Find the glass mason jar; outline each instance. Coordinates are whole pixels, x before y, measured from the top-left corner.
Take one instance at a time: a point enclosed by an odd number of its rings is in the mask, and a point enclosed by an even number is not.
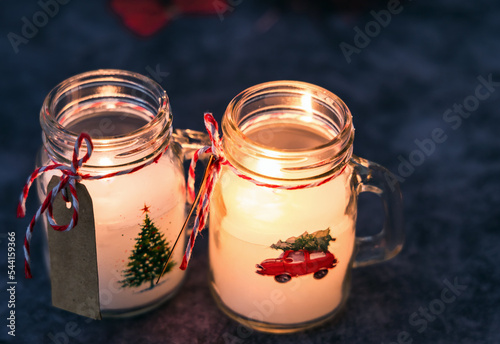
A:
[[[163,280],[155,284],[163,265],[162,259],[169,253],[186,216],[185,183],[183,168],[183,152],[179,144],[173,141],[172,113],[166,93],[157,83],[139,74],[118,70],[98,70],[77,75],[62,82],[51,91],[44,101],[40,116],[42,130],[43,146],[39,155],[39,165],[47,165],[54,162],[70,166],[75,142],[79,133],[86,132],[91,136],[94,147],[91,157],[80,169],[81,173],[94,176],[123,171],[157,160],[136,172],[103,179],[81,181],[88,191],[92,199],[95,225],[100,305],[102,317],[127,316],[145,312],[173,296],[183,282],[184,272],[178,268],[183,256],[185,236],[181,236]],[[38,180],[38,193],[41,200],[45,199],[48,184],[53,175],[60,175],[58,171],[51,171]],[[162,249],[155,251],[142,248],[153,243]],[[161,235],[154,235],[157,230]]]
[[[346,302],[350,287],[351,268],[386,260],[396,255],[402,249],[403,239],[401,197],[398,185],[390,185],[385,178],[388,171],[376,164],[352,155],[354,132],[350,110],[335,94],[317,86],[297,81],[277,81],[257,85],[242,92],[231,101],[222,119],[223,147],[226,158],[233,168],[224,166],[212,197],[210,212],[209,249],[211,291],[220,308],[232,318],[249,327],[261,331],[279,333],[293,332],[315,326],[335,316]],[[381,197],[385,211],[385,223],[381,232],[374,236],[356,237],[357,200],[360,192],[373,192]],[[238,175],[239,174],[268,185],[258,185]]]

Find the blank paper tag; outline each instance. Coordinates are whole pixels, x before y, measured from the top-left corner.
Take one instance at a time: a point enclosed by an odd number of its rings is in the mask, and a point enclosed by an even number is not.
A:
[[[77,226],[67,232],[57,232],[48,225],[48,243],[50,258],[50,272],[52,295],[52,302],[54,306],[80,315],[95,319],[101,319],[99,299],[98,267],[97,262],[95,227],[92,200],[85,186],[76,182],[76,190],[79,202],[79,213]],[[64,225],[70,222],[73,212],[73,207],[68,208],[60,193],[53,203],[53,214],[57,224]],[[54,176],[49,183],[48,190],[52,190],[60,180]]]

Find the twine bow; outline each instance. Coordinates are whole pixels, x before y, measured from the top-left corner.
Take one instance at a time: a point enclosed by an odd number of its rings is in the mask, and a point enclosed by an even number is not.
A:
[[[40,176],[47,171],[58,170],[62,173],[59,182],[53,189],[49,191],[27,227],[24,243],[25,271],[26,278],[32,278],[31,270],[30,249],[30,244],[34,227],[36,223],[45,211],[49,223],[54,230],[59,231],[68,231],[74,228],[78,224],[79,205],[78,196],[76,190],[76,183],[85,180],[95,180],[114,177],[115,176],[133,173],[153,163],[157,163],[163,154],[168,149],[168,145],[156,158],[136,167],[103,175],[80,174],[79,170],[85,162],[87,162],[91,156],[93,151],[93,144],[90,136],[86,133],[81,133],[76,140],[73,153],[71,165],[69,166],[59,163],[55,163],[38,168],[29,176],[21,194],[17,210],[17,216],[21,218],[25,216],[26,212],[26,202],[32,183]],[[60,192],[65,202],[69,202],[69,198],[66,189],[69,188],[73,210],[72,218],[68,224],[64,225],[57,224],[53,214],[52,205]],[[78,159],[79,152],[84,142],[86,145],[86,154],[80,159]]]

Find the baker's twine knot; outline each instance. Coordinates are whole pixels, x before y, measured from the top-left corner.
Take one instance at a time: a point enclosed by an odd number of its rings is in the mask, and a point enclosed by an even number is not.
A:
[[[211,146],[205,146],[197,150],[194,154],[191,161],[188,173],[188,200],[191,204],[195,198],[195,190],[194,186],[195,178],[195,168],[201,154],[210,154],[214,156],[214,159],[206,171],[206,180],[204,190],[199,191],[203,193],[199,200],[197,206],[196,215],[192,233],[191,233],[181,265],[180,269],[185,270],[190,260],[195,241],[198,234],[205,226],[209,211],[210,200],[214,189],[214,186],[219,177],[222,166],[228,163],[224,156],[222,147],[222,143],[219,135],[217,122],[211,113],[204,113],[204,122],[211,142]]]
[[[93,146],[90,136],[85,133],[81,133],[75,143],[71,165],[69,166],[63,164],[57,163],[37,168],[28,178],[21,194],[17,210],[17,216],[21,218],[25,216],[26,210],[26,202],[31,184],[40,176],[47,171],[58,170],[61,172],[60,180],[54,188],[47,193],[47,195],[30,222],[27,228],[24,243],[25,269],[25,277],[32,278],[31,270],[30,249],[30,245],[32,234],[35,224],[44,212],[46,212],[47,220],[54,230],[59,231],[68,231],[75,227],[78,223],[79,203],[76,191],[76,182],[82,180],[84,176],[79,173],[79,168],[92,156]],[[73,209],[73,213],[70,222],[65,225],[58,225],[53,216],[52,206],[58,194],[61,193],[64,200],[69,203],[69,198],[66,190],[67,186],[71,195],[71,201]],[[78,155],[84,141],[87,149],[84,156],[78,160]]]
[[[91,137],[86,133],[81,133],[75,142],[71,164],[70,166],[59,163],[54,163],[38,168],[29,176],[21,194],[17,209],[17,216],[21,218],[25,216],[26,210],[26,202],[30,188],[35,180],[44,173],[53,170],[59,170],[61,174],[58,184],[51,190],[47,194],[44,200],[27,227],[24,243],[25,271],[26,278],[32,278],[30,254],[30,244],[34,227],[39,219],[45,212],[48,222],[55,231],[69,231],[75,227],[78,222],[79,206],[78,196],[76,190],[76,183],[85,180],[95,180],[114,177],[121,175],[133,173],[153,163],[157,163],[168,147],[154,158],[145,163],[132,168],[102,175],[81,174],[79,170],[91,157],[93,150],[93,145]],[[68,188],[71,195],[71,201],[73,212],[70,222],[65,225],[58,225],[54,219],[52,205],[60,192],[65,202],[70,202],[66,189]],[[79,152],[84,142],[86,146],[86,153],[82,158],[78,158]]]

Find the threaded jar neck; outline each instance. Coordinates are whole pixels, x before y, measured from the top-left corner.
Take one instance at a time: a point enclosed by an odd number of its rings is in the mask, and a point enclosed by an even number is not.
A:
[[[222,122],[223,142],[226,158],[237,168],[262,178],[270,179],[298,181],[327,177],[341,169],[347,164],[352,154],[352,146],[354,135],[351,113],[342,100],[334,94],[318,86],[302,82],[285,80],[264,83],[252,87],[237,95],[228,105]]]
[[[82,170],[98,173],[103,170],[118,170],[136,164],[144,163],[160,154],[168,146],[172,132],[172,115],[167,95],[160,85],[148,78],[136,73],[119,70],[97,70],[74,76],[57,85],[46,97],[40,113],[40,121],[43,132],[42,136],[44,147],[52,161],[70,165],[76,139],[81,132],[87,132],[92,138],[94,148],[92,156]]]

